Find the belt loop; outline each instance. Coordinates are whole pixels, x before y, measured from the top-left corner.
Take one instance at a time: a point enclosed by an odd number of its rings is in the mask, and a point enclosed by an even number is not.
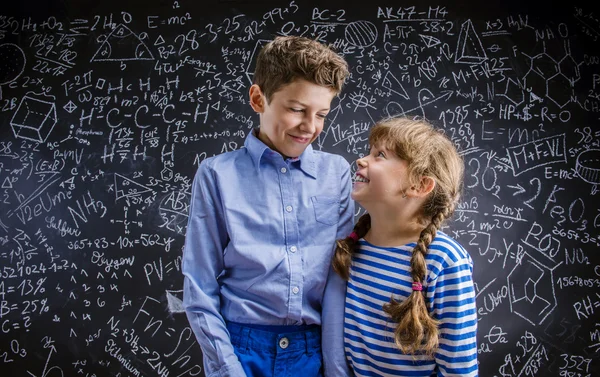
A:
[[[311,330],[305,330],[304,333],[305,352],[307,354],[311,352],[309,342],[310,344],[310,340],[309,331]]]
[[[252,330],[248,327],[244,326],[242,328],[242,343],[239,345],[246,351],[250,350],[249,349],[248,342],[249,344],[250,334],[250,330]]]
[[[307,333],[307,337],[311,339],[308,341],[307,339],[307,346],[308,348],[309,346],[313,353],[315,349],[319,351],[317,352],[322,352],[322,337],[321,328],[320,326],[310,330]]]
[[[315,352],[315,349],[320,349],[320,337],[317,333],[315,329],[309,329],[305,331],[304,330],[305,345],[306,351],[307,353],[311,353]]]

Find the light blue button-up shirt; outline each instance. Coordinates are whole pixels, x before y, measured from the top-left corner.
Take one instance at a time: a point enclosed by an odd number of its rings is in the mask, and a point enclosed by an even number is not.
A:
[[[245,376],[230,341],[224,321],[268,325],[321,325],[325,371],[327,376],[342,376],[348,374],[343,345],[343,330],[345,283],[330,267],[336,239],[347,237],[353,228],[354,205],[350,197],[351,175],[348,162],[341,156],[313,150],[310,145],[299,158],[286,159],[268,147],[251,132],[246,139],[244,148],[209,158],[201,162],[194,179],[182,265],[184,277],[184,305],[190,324],[203,351],[206,377]]]

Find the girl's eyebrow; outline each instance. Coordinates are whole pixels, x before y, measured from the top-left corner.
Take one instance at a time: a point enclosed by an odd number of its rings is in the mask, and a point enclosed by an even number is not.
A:
[[[388,150],[385,146],[375,145],[376,146],[372,146],[371,149],[373,149],[384,152],[389,153],[389,148]]]

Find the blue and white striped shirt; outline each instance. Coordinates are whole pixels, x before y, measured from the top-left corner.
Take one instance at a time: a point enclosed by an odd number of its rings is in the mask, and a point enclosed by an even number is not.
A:
[[[400,301],[405,300],[412,291],[412,279],[409,272],[411,255],[414,243],[392,248],[375,246],[362,239],[359,248],[352,261],[346,296],[344,334],[345,352],[356,376],[478,376],[476,331],[477,320],[472,272],[473,265],[471,257],[461,245],[443,232],[438,232],[426,255],[427,271],[424,288],[430,313],[439,321],[439,348],[433,356],[419,355],[405,355],[394,344],[394,332],[396,325],[382,309],[383,305],[389,302],[391,296]]]

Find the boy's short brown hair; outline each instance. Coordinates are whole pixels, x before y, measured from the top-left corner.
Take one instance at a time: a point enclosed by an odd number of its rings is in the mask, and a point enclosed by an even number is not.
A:
[[[302,79],[332,89],[336,95],[340,93],[343,85],[349,74],[348,65],[344,58],[339,55],[330,47],[317,41],[308,38],[295,36],[278,36],[263,47],[258,55],[253,79],[253,83],[258,85],[269,103],[272,95],[282,87],[296,79]]]

